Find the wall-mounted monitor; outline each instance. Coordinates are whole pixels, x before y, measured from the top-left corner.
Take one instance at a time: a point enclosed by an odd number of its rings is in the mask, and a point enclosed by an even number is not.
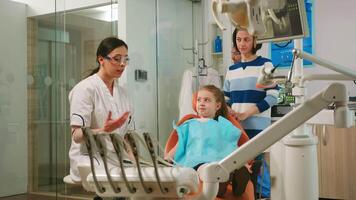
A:
[[[271,59],[274,65],[274,66],[283,67],[290,67],[292,62],[293,56],[292,51],[294,48],[294,44],[295,43],[290,40],[289,40],[285,42],[272,42],[270,48],[271,55]],[[313,34],[313,4],[311,0],[305,0],[305,5],[308,24],[308,26],[309,36],[303,38],[303,51],[308,53],[313,54],[313,39],[314,41]],[[312,62],[306,59],[303,59],[303,65],[304,67],[313,65],[312,64]]]
[[[307,22],[306,10],[305,7],[304,0],[276,0],[280,4],[285,5],[280,9],[266,9],[266,19],[265,23],[266,31],[262,36],[258,36],[258,43],[268,42],[272,41],[276,42],[307,37],[309,33]]]
[[[246,29],[250,33],[256,35],[258,43],[283,41],[287,40],[300,38],[309,36],[304,0],[212,0],[212,13],[215,20],[220,29],[225,30],[224,26],[218,18],[219,13],[226,13],[230,19],[231,23],[239,29],[240,28]]]

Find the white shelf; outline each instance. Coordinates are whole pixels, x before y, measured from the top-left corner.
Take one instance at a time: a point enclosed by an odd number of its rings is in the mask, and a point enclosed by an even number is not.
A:
[[[224,54],[221,52],[217,52],[219,53],[211,53],[212,55],[217,56],[222,56]]]

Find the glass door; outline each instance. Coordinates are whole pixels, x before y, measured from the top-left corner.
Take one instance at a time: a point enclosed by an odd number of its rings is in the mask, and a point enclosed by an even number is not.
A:
[[[182,78],[184,70],[195,67],[192,47],[193,47],[195,40],[202,44],[202,18],[203,2],[184,0],[180,1],[174,0],[131,0],[126,2],[126,40],[129,46],[130,63],[126,70],[126,76],[121,78],[124,86],[128,91],[133,101],[135,125],[136,130],[140,135],[144,132],[150,133],[152,138],[157,139],[163,148],[173,127],[172,122],[178,120],[179,110],[178,106],[179,94],[181,88]],[[198,52],[195,58],[203,56],[203,48],[200,44],[196,50]],[[139,72],[143,72],[147,74],[147,78],[143,79],[134,76]],[[187,48],[191,48],[188,50],[183,50]]]
[[[68,95],[73,86],[88,75],[92,69],[97,68],[96,57],[96,49],[100,41],[108,36],[117,35],[117,4],[114,0],[111,4],[90,7],[90,8],[69,10],[64,7],[64,1],[56,1],[56,13],[28,18],[28,46],[29,50],[28,59],[28,76],[32,81],[28,84],[29,130],[30,177],[29,182],[31,198],[41,198],[45,199],[51,196],[61,199],[68,196],[72,198],[89,197],[95,194],[86,192],[80,187],[72,187],[63,183],[63,177],[69,174],[69,162],[68,153],[71,141],[69,122],[69,110]]]
[[[179,103],[180,96],[186,88],[182,88],[183,75],[186,70],[196,71],[197,64],[198,59],[203,57],[204,50],[202,32],[202,14],[204,2],[194,1],[158,0],[157,28],[157,103],[158,127],[157,134],[161,145],[164,147],[171,131],[173,130],[172,123],[178,121],[180,110]],[[195,85],[195,79],[192,83]],[[191,102],[191,99],[186,100]]]
[[[28,78],[28,99],[29,173],[29,185],[31,197],[44,199],[54,195],[57,199],[91,197],[95,194],[86,192],[80,187],[65,185],[62,178],[69,174],[69,160],[68,155],[71,139],[69,123],[69,115],[68,94],[74,85],[87,76],[91,70],[97,67],[96,58],[96,49],[99,43],[103,38],[114,35],[118,35],[128,43],[130,62],[119,82],[129,91],[135,109],[134,114],[135,126],[137,133],[148,132],[164,146],[172,128],[172,122],[178,120],[178,102],[183,72],[187,69],[195,67],[194,61],[193,50],[183,50],[192,47],[197,39],[201,43],[201,18],[202,2],[185,0],[181,1],[171,0],[131,0],[121,4],[112,1],[109,5],[87,6],[83,9],[70,9],[65,7],[64,0],[56,0],[56,13],[28,18]],[[135,78],[135,73],[140,71],[148,73],[146,79]],[[202,45],[199,50],[198,56],[202,56]],[[117,16],[125,16],[119,22]],[[118,8],[119,4],[126,8]]]

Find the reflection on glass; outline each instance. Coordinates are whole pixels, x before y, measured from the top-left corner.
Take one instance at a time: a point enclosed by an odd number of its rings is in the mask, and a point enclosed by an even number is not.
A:
[[[27,155],[27,120],[26,65],[26,5],[24,4],[8,0],[0,0],[0,22],[1,26],[0,37],[0,44],[1,48],[0,53],[0,133],[1,137],[0,142],[0,199],[9,199],[6,197],[27,192],[28,168],[27,164],[28,159]]]
[[[106,37],[117,34],[117,2],[113,4],[85,9],[62,12],[28,18],[27,26],[28,36],[28,89],[29,121],[30,175],[31,179],[29,181],[30,194],[35,195],[50,195],[54,193],[61,195],[68,195],[70,190],[71,195],[89,195],[81,190],[76,189],[63,183],[62,179],[69,173],[69,165],[68,152],[71,141],[69,122],[69,106],[67,98],[69,92],[75,84],[88,75],[91,70],[97,67],[96,58],[96,49],[100,41]]]
[[[29,123],[30,173],[29,192],[38,195],[56,194],[59,199],[64,195],[77,196],[89,195],[79,188],[63,184],[63,177],[69,173],[68,152],[71,140],[69,121],[68,94],[74,85],[88,75],[91,70],[97,67],[96,58],[96,49],[100,41],[108,36],[117,34],[117,6],[113,4],[108,6],[86,9],[69,11],[35,17],[28,19],[28,75],[32,77],[32,82],[28,86]],[[194,18],[200,19],[200,15],[195,15],[191,12],[194,7],[191,1],[162,0],[164,1],[144,1],[128,1],[131,7],[127,7],[127,13],[132,14],[127,20],[127,32],[131,33],[126,37],[130,48],[130,65],[127,69],[129,90],[133,93],[132,97],[135,105],[136,128],[150,132],[164,145],[169,133],[172,129],[172,121],[177,119],[178,113],[178,103],[181,80],[184,70],[193,67],[188,61],[192,61],[192,51],[184,51],[181,47],[193,46],[192,40],[197,37],[198,33],[193,37]],[[133,75],[136,66],[148,71],[148,78],[146,82],[136,82]],[[142,107],[142,96],[152,106]],[[140,27],[136,24],[138,19],[145,22]],[[46,77],[51,79],[50,84],[44,82]],[[197,8],[200,3],[194,3]],[[145,36],[141,33],[150,33]],[[138,15],[142,15],[142,19]],[[49,199],[45,197],[41,199]]]

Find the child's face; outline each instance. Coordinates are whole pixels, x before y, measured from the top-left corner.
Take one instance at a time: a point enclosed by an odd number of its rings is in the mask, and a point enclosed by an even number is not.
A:
[[[212,93],[206,90],[200,90],[198,93],[197,98],[197,102],[196,107],[198,115],[205,118],[214,118],[216,115],[217,110],[219,110],[221,106],[221,104],[220,102],[216,102],[216,99]]]

